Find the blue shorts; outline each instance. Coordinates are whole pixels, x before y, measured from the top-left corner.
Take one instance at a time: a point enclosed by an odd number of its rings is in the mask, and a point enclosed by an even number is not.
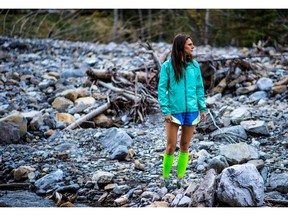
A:
[[[173,114],[172,115],[172,122],[173,122],[182,126],[183,125],[187,125],[189,126],[198,124],[200,121],[200,117],[199,112],[185,112],[187,113]]]

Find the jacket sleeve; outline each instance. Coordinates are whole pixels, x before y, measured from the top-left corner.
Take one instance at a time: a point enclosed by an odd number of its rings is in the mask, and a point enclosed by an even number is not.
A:
[[[200,112],[205,112],[207,111],[206,107],[205,98],[205,94],[203,82],[202,77],[201,70],[199,65],[198,62],[196,62],[198,73],[196,84],[196,90],[198,105]]]
[[[163,63],[160,71],[160,75],[158,85],[158,101],[161,109],[164,115],[165,116],[166,116],[172,113],[170,113],[169,105],[169,101],[167,92],[169,80],[169,66],[166,61],[165,63]]]

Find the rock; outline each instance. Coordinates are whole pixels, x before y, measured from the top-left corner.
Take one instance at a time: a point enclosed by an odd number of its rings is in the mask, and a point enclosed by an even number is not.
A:
[[[227,159],[228,163],[233,165],[238,164],[244,163],[252,159],[259,159],[259,154],[257,150],[253,147],[248,145],[245,143],[239,143],[235,144],[223,145],[219,147],[220,151],[220,154],[224,156]]]
[[[257,83],[257,86],[260,91],[270,91],[272,89],[273,83],[272,79],[264,77],[262,77],[257,81],[256,85]]]
[[[261,176],[254,165],[250,164],[244,164],[242,165],[235,165],[224,169],[221,174],[220,178],[219,183],[216,190],[217,198],[221,201],[226,203],[230,206],[237,207],[246,207],[250,206],[251,207],[262,206],[264,203],[264,182]]]
[[[121,94],[100,86],[93,80],[88,80],[84,71],[91,67],[95,70],[108,71],[112,74],[125,71],[135,71],[138,77],[138,86],[131,91],[138,90],[139,95],[153,90],[153,85],[157,84],[153,78],[149,76],[149,88],[147,88],[146,76],[139,78],[145,72],[138,72],[139,68],[155,65],[152,54],[142,54],[145,49],[138,43],[105,44],[81,42],[0,37],[4,63],[0,64],[0,114],[3,118],[19,112],[26,123],[27,132],[16,139],[11,135],[16,127],[5,128],[0,137],[8,137],[9,142],[0,144],[0,187],[20,187],[30,185],[41,198],[57,191],[62,191],[63,198],[70,198],[61,203],[66,206],[80,206],[69,199],[77,195],[77,200],[94,207],[143,207],[157,205],[169,206],[180,192],[179,190],[168,191],[162,184],[163,153],[166,145],[166,134],[162,111],[157,106],[139,106],[147,115],[143,116],[144,121],[134,121],[135,111],[126,106],[134,105]],[[187,206],[187,201],[200,184],[205,171],[214,168],[219,174],[237,163],[250,163],[257,167],[265,183],[265,195],[285,200],[285,187],[285,176],[277,176],[288,172],[288,165],[286,149],[288,107],[287,102],[287,66],[270,56],[253,58],[249,63],[252,67],[247,71],[239,64],[235,66],[230,80],[223,79],[230,70],[226,65],[230,61],[222,61],[223,65],[214,65],[221,78],[220,88],[214,88],[215,96],[207,88],[206,101],[208,110],[206,123],[197,124],[189,150],[189,163],[185,176],[186,180],[193,183],[193,187],[183,198],[180,205]],[[113,98],[109,96],[114,96],[122,102],[102,113],[104,121],[97,125],[90,119],[71,131],[64,130],[67,123],[55,121],[56,113],[68,113],[77,119]],[[212,58],[216,56],[222,59],[246,55],[253,56],[255,50],[247,48],[241,49],[233,47],[225,48],[214,48],[212,53],[210,46],[198,46],[196,58],[202,68],[207,56],[213,53]],[[256,134],[247,130],[240,123],[244,121],[264,121],[269,130],[269,136],[260,133]],[[44,188],[37,188],[39,181],[58,169],[62,170],[63,174],[62,178],[56,178]],[[153,43],[153,54],[164,57],[172,46],[165,43]],[[36,169],[27,175],[23,173],[14,178],[14,171],[21,166],[30,166]],[[243,108],[250,113],[250,117],[243,115],[232,119],[231,113],[238,108]],[[272,89],[260,85],[260,77],[266,77],[274,82]],[[75,105],[75,100],[86,97],[94,98],[93,103]],[[130,84],[134,81],[120,76],[113,76],[113,84],[124,81]],[[176,178],[177,163],[175,158],[170,177]],[[229,205],[214,198],[214,206],[220,207]],[[249,147],[229,146],[244,141]],[[43,117],[43,122],[37,117],[32,121],[37,112]],[[152,98],[145,96],[141,102],[145,103]],[[251,195],[244,192],[245,199],[250,200]],[[213,70],[209,70],[210,76],[205,81],[210,80]],[[230,150],[223,151],[223,146],[228,146]],[[180,153],[177,145],[175,155]],[[12,207],[17,204],[10,199]],[[54,102],[60,99],[58,107]],[[156,99],[157,92],[152,94]],[[20,123],[17,122],[20,134]],[[263,203],[270,207],[271,203]],[[102,175],[96,172],[106,172]],[[277,54],[275,50],[271,52]]]
[[[13,122],[10,122],[0,121],[0,144],[4,144],[19,143],[21,137],[20,136],[20,129],[19,125]]]
[[[24,117],[20,112],[14,112],[14,113],[5,117],[0,119],[0,122],[13,122],[17,124],[18,124],[18,125],[20,129],[20,137],[23,137],[27,132],[27,121]]]
[[[249,121],[241,121],[240,125],[243,126],[244,129],[248,132],[249,132],[262,135],[270,135],[270,134],[266,125],[264,121],[259,121],[261,120],[255,121],[251,120]]]
[[[56,183],[62,180],[64,176],[64,174],[62,170],[58,169],[50,173],[39,179],[35,182],[35,186],[39,189],[47,190],[48,189],[55,188],[55,183]]]

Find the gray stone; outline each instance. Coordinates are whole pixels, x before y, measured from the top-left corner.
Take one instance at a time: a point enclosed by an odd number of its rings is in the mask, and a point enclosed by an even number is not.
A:
[[[0,191],[0,207],[56,207],[56,205],[53,200],[47,199],[30,192],[26,191]]]
[[[250,164],[245,164],[241,165],[235,165],[227,168],[222,171],[220,178],[219,183],[216,190],[217,199],[218,199],[227,204],[234,207],[246,207],[250,206],[251,207],[262,206],[264,203],[264,182],[261,176],[254,165]]]

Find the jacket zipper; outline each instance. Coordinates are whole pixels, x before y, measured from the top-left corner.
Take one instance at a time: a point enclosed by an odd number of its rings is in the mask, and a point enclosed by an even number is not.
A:
[[[187,111],[187,98],[186,85],[186,70],[184,70],[184,95],[185,103],[186,113]]]

